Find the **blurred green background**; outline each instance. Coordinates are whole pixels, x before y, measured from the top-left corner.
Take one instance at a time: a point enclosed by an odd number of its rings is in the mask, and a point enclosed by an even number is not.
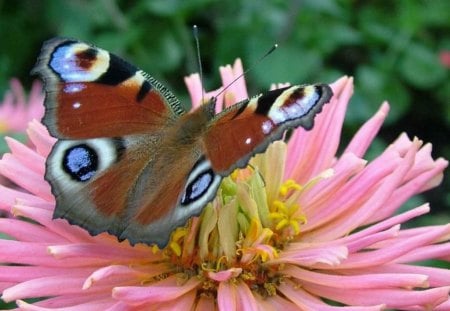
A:
[[[33,79],[29,74],[43,41],[54,36],[69,36],[90,42],[124,57],[166,84],[187,104],[188,98],[182,77],[198,70],[191,28],[195,24],[199,26],[202,58],[206,89],[216,88],[219,84],[218,66],[230,63],[237,57],[242,57],[245,66],[253,63],[275,43],[280,44],[278,50],[247,74],[250,95],[265,89],[273,82],[303,83],[320,81],[330,82],[344,74],[355,76],[356,89],[345,124],[344,141],[349,139],[359,126],[376,111],[383,100],[391,102],[391,112],[371,152],[374,156],[403,131],[434,144],[433,155],[450,159],[450,91],[449,66],[441,58],[450,51],[450,0],[411,1],[407,0],[388,1],[314,0],[268,1],[228,0],[163,0],[119,1],[107,0],[85,1],[46,1],[32,0],[12,1],[0,0],[0,97],[7,90],[11,77],[18,77],[28,90]],[[431,201],[436,220],[449,221],[450,208],[449,179],[447,175],[443,186],[415,199],[410,205],[417,205],[422,201]]]

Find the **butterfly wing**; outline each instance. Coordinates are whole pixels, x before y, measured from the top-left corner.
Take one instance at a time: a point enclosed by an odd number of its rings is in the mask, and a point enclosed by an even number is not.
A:
[[[138,69],[115,55],[96,47],[79,41],[61,38],[56,38],[45,42],[37,63],[32,72],[40,75],[45,83],[46,97],[44,123],[54,137],[68,139],[84,139],[102,137],[120,137],[131,134],[140,133],[146,133],[159,130],[161,126],[176,119],[183,114],[183,110],[174,95],[153,78]]]
[[[33,72],[39,74],[45,82],[46,99],[45,103],[46,111],[43,121],[52,135],[59,139],[53,148],[46,162],[46,179],[50,182],[56,201],[55,218],[65,218],[71,223],[84,227],[92,234],[108,231],[122,239],[129,238],[124,232],[134,220],[133,216],[137,211],[137,204],[145,194],[138,190],[144,188],[150,192],[162,191],[157,186],[161,183],[145,181],[148,176],[158,180],[159,173],[154,169],[155,158],[158,163],[164,162],[168,150],[164,151],[160,150],[167,129],[172,127],[184,113],[177,99],[157,81],[118,57],[103,50],[79,41],[61,38],[48,40],[44,45]],[[186,178],[195,161],[193,160],[182,179]],[[142,242],[143,240],[130,237],[132,243]],[[150,244],[153,240],[150,235],[145,241]]]
[[[286,130],[300,126],[307,130],[312,129],[315,115],[321,111],[324,104],[329,102],[333,92],[328,85],[322,84],[316,85],[292,86],[271,91],[257,97],[239,103],[228,108],[219,114],[211,121],[204,137],[205,152],[215,173],[225,176],[231,173],[234,169],[246,166],[251,156],[263,152],[272,141],[280,139]]]

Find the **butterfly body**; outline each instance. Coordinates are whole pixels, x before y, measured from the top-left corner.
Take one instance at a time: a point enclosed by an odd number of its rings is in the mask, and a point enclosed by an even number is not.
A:
[[[189,218],[200,213],[204,206],[213,199],[222,179],[235,169],[244,167],[255,153],[263,152],[272,141],[281,138],[286,129],[301,126],[306,129],[312,128],[314,117],[331,97],[331,89],[325,84],[286,87],[243,101],[215,114],[215,101],[212,100],[189,113],[184,112],[175,96],[156,80],[120,58],[106,51],[79,41],[61,38],[56,38],[45,42],[34,71],[44,79],[46,94],[44,123],[52,136],[59,138],[46,162],[46,179],[50,182],[56,201],[55,218],[63,218],[86,229],[94,235],[105,231],[115,235],[121,240],[127,239],[132,243],[156,244],[161,247],[167,244],[171,233],[176,227],[184,225]]]

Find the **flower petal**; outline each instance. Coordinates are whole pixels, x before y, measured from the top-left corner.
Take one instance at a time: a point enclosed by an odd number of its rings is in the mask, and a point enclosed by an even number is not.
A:
[[[315,296],[312,295],[299,286],[290,281],[286,281],[285,283],[280,285],[279,289],[281,293],[297,305],[302,310],[327,311],[380,311],[384,309],[384,304],[375,304],[371,307],[369,303],[359,304],[350,304],[354,306],[343,307],[339,307],[331,306],[316,298],[324,295],[319,294]],[[350,294],[354,293],[352,291],[343,291]]]
[[[139,305],[149,303],[169,301],[175,299],[196,288],[201,282],[195,278],[190,278],[188,281],[181,285],[178,278],[175,276],[171,276],[164,280],[150,285],[148,286],[134,286],[118,287],[114,288],[112,294],[113,298],[123,301],[131,305]]]
[[[228,282],[221,282],[218,287],[217,299],[218,309],[221,310],[234,311],[238,310],[237,307],[237,296],[238,296],[235,284]]]

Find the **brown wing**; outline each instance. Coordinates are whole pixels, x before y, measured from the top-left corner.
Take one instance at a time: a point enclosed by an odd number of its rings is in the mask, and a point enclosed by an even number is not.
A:
[[[135,67],[115,55],[96,47],[74,40],[57,38],[45,42],[33,72],[39,74],[45,82],[46,98],[45,102],[46,110],[43,121],[47,126],[52,135],[59,138],[76,139],[83,139],[101,137],[121,137],[125,135],[141,133],[148,133],[161,128],[161,126],[183,114],[183,110],[174,96],[158,82]]]
[[[328,85],[320,84],[319,85],[293,86],[272,91],[247,101],[232,106],[218,115],[211,123],[203,139],[205,145],[207,158],[211,161],[213,170],[218,174],[225,176],[238,167],[246,166],[251,156],[257,153],[263,152],[272,141],[280,139],[286,129],[301,126],[306,129],[312,128],[315,115],[321,111],[323,105],[329,101],[332,95],[331,89]]]

